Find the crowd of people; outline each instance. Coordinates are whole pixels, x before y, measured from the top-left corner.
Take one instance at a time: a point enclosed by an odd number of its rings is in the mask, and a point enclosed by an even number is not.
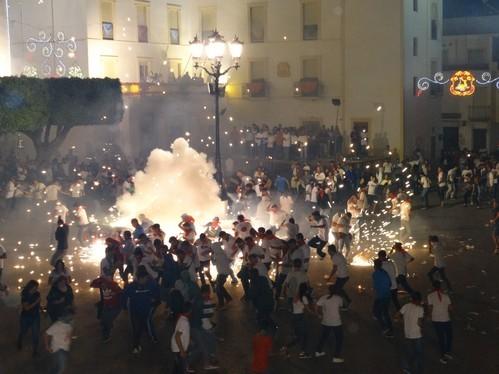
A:
[[[114,322],[121,313],[127,313],[131,323],[131,353],[138,356],[142,351],[145,334],[153,343],[159,341],[153,318],[160,308],[165,309],[175,325],[170,344],[174,358],[173,373],[193,373],[198,353],[205,371],[219,368],[216,315],[225,312],[237,295],[227,283],[242,285],[242,301],[253,313],[258,330],[252,341],[252,374],[269,373],[271,353],[276,351],[285,356],[297,354],[300,359],[315,359],[326,355],[329,335],[333,335],[332,363],[343,364],[344,317],[353,307],[348,284],[354,244],[363,241],[366,215],[373,213],[388,215],[391,220],[400,220],[400,237],[393,245],[390,253],[380,248],[372,257],[373,315],[380,327],[380,334],[386,339],[394,339],[393,320],[402,319],[406,351],[402,366],[405,373],[423,373],[423,318],[431,319],[439,345],[440,363],[445,364],[452,359],[451,284],[447,276],[443,247],[437,235],[429,235],[428,247],[435,263],[427,273],[433,291],[424,297],[411,283],[408,268],[414,259],[405,246],[412,237],[410,219],[414,198],[420,194],[422,209],[430,207],[429,194],[437,193],[441,208],[462,194],[465,206],[480,207],[489,199],[495,207],[499,169],[492,159],[464,153],[452,161],[445,160],[435,171],[418,153],[411,161],[401,161],[392,156],[370,163],[348,163],[336,160],[327,164],[302,162],[292,162],[288,175],[269,175],[261,166],[252,173],[240,170],[225,179],[234,220],[230,228],[223,227],[218,216],[201,226],[189,213],[183,214],[178,225],[179,235],[167,237],[162,227],[143,215],[131,220],[129,228],[108,236],[99,274],[89,286],[99,290],[97,313],[104,343],[111,340]],[[128,165],[120,162],[113,156],[101,167],[69,157],[60,162],[54,162],[50,170],[28,170],[18,166],[6,185],[4,199],[6,207],[14,209],[19,199],[46,200],[52,204],[57,223],[54,238],[57,243],[50,262],[53,267],[48,279],[49,291],[43,303],[38,280],[29,280],[22,289],[20,325],[17,347],[22,350],[25,336],[30,330],[33,355],[39,354],[40,313],[46,311],[52,324],[44,333],[44,345],[53,356],[53,373],[71,372],[66,369],[71,340],[75,296],[70,272],[65,265],[70,227],[66,221],[76,218],[79,243],[90,240],[91,221],[84,207],[85,198],[98,188],[102,194],[133,193],[133,178]],[[313,259],[323,260],[329,256],[331,265],[326,295],[318,294],[309,269]],[[274,348],[274,338],[280,322],[274,318],[276,310],[287,312],[292,328],[287,344]],[[301,228],[292,207],[300,201],[309,213],[306,226]],[[499,246],[499,214],[497,210],[491,222],[497,253]],[[310,316],[320,319],[321,331],[318,339],[310,335]],[[2,286],[1,270],[8,251],[0,247],[0,282]],[[276,154],[286,155],[285,146],[275,143]],[[410,300],[403,305],[398,298],[403,291]],[[73,205],[73,211],[66,208],[60,193]],[[280,131],[261,128],[274,136]]]

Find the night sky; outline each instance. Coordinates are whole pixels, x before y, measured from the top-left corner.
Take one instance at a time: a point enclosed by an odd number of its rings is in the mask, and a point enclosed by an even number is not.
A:
[[[444,17],[448,18],[470,16],[483,16],[499,14],[499,0],[444,0]]]

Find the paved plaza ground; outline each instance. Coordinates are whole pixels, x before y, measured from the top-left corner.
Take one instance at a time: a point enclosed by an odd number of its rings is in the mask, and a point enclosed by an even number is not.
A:
[[[454,313],[455,359],[446,365],[438,363],[437,342],[430,321],[424,322],[425,373],[482,373],[486,374],[499,373],[499,256],[494,256],[490,228],[486,227],[491,214],[490,208],[474,209],[456,204],[448,207],[414,211],[413,230],[417,243],[411,252],[417,259],[410,267],[411,284],[426,295],[430,285],[426,274],[433,263],[423,245],[429,233],[439,235],[446,249],[448,274],[455,290],[452,299],[455,309]],[[110,342],[102,343],[93,305],[97,300],[97,293],[90,293],[85,281],[97,275],[98,269],[91,265],[82,265],[74,258],[74,266],[77,314],[75,318],[75,334],[67,372],[73,374],[142,373],[169,373],[172,361],[169,344],[173,324],[166,320],[162,306],[155,315],[156,326],[159,332],[159,344],[154,344],[145,338],[141,355],[131,355],[128,320],[125,311],[119,316]],[[353,299],[351,310],[342,314],[345,331],[344,364],[331,364],[331,356],[300,361],[295,350],[289,359],[277,354],[272,359],[271,374],[322,373],[381,374],[401,373],[400,364],[403,339],[403,328],[400,322],[395,325],[395,339],[388,340],[381,337],[378,324],[372,318],[371,267],[350,267],[351,277],[346,289]],[[7,279],[11,287],[11,296],[3,300],[6,305],[0,305],[0,374],[48,373],[49,355],[42,349],[39,357],[32,360],[28,335],[25,339],[25,351],[17,352],[15,343],[18,326],[18,310],[15,306],[18,279],[23,278],[22,284],[32,277],[36,280],[45,264],[36,264],[34,256],[44,258],[49,254],[44,244],[50,235],[33,222],[26,221],[28,228],[13,227],[7,220],[2,226],[0,235],[5,237],[5,244],[20,240],[26,243],[40,243],[31,253],[27,246],[15,253],[11,252],[7,264]],[[218,336],[224,340],[220,342],[218,353],[221,369],[213,372],[233,374],[249,374],[251,354],[251,338],[255,331],[254,313],[252,307],[239,301],[240,287],[229,286],[229,290],[236,298],[227,311],[218,313]],[[330,269],[331,263],[328,259],[323,261],[314,260],[309,271],[318,296],[326,292],[324,276]],[[289,337],[289,315],[281,311],[274,316],[280,327],[275,338],[275,352]],[[319,324],[314,317],[310,345],[317,343]],[[46,297],[46,272],[43,279],[42,300]],[[48,328],[48,316],[42,316],[42,329]],[[14,265],[24,263],[25,269],[11,269]],[[358,293],[358,285],[366,288],[364,293]]]

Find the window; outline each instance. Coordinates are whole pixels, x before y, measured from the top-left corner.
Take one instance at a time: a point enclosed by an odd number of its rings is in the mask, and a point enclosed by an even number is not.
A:
[[[484,49],[468,49],[468,63],[471,64],[482,64],[486,63],[485,58],[485,53]]]
[[[413,39],[413,55],[414,57],[418,56],[418,39],[419,38],[415,37]]]
[[[416,12],[418,11],[418,0],[413,0],[413,11]]]
[[[432,3],[431,8],[431,40],[438,40],[438,6],[436,3]]]
[[[145,83],[149,80],[151,72],[151,61],[148,59],[141,59],[143,60],[139,60],[139,80],[141,83]]]
[[[413,77],[413,96],[420,96],[419,88],[418,87],[417,82],[418,84],[418,77]]]
[[[170,77],[172,77],[176,79],[178,79],[182,77],[182,60],[180,59],[169,59],[168,61]]]
[[[250,81],[252,82],[266,79],[266,64],[264,60],[256,60],[254,61],[250,61]]]
[[[312,57],[310,58],[306,58],[302,60],[302,78],[307,79],[319,79],[320,73],[320,59],[316,57]]]
[[[101,74],[102,77],[114,78],[118,78],[118,57],[116,56],[100,56],[100,60]]]
[[[308,1],[302,4],[303,20],[303,40],[316,40],[318,39],[320,15],[320,3],[316,1],[312,2]]]
[[[449,65],[449,50],[448,48],[444,48],[442,51],[442,62],[444,66],[445,66]]]
[[[138,36],[138,41],[143,43],[147,43],[148,41],[148,9],[147,5],[141,4],[137,4],[136,6],[137,14]]]
[[[250,26],[250,39],[252,43],[264,42],[265,38],[266,9],[264,5],[256,5],[254,6],[250,6],[249,10]]]
[[[499,37],[493,37],[492,46],[492,60],[499,63]]]
[[[207,8],[201,8],[201,32],[202,40],[207,40],[211,36],[213,32],[217,27],[216,8],[214,7]]]
[[[168,5],[168,18],[169,36],[170,44],[180,45],[180,14],[181,10],[180,6]]]
[[[100,4],[101,6],[101,11],[102,33],[102,38],[106,40],[113,40],[114,36],[113,17],[113,2],[109,1],[102,0]]]

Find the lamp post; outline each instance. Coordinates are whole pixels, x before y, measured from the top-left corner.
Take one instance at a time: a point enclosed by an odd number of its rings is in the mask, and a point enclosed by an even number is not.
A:
[[[230,70],[239,68],[239,60],[242,54],[243,44],[236,36],[232,42],[227,43],[222,36],[215,30],[206,43],[204,43],[196,37],[190,43],[191,53],[194,60],[194,68],[201,69],[207,73],[213,79],[213,89],[210,89],[210,94],[213,94],[215,98],[215,165],[216,171],[215,178],[220,187],[222,198],[226,199],[226,193],[223,181],[223,172],[221,159],[220,140],[220,109],[219,104],[221,92],[220,87],[220,78],[228,73]],[[222,61],[227,45],[232,59],[232,64],[223,70],[222,66]],[[209,67],[202,66],[198,63],[204,54],[209,62]]]

